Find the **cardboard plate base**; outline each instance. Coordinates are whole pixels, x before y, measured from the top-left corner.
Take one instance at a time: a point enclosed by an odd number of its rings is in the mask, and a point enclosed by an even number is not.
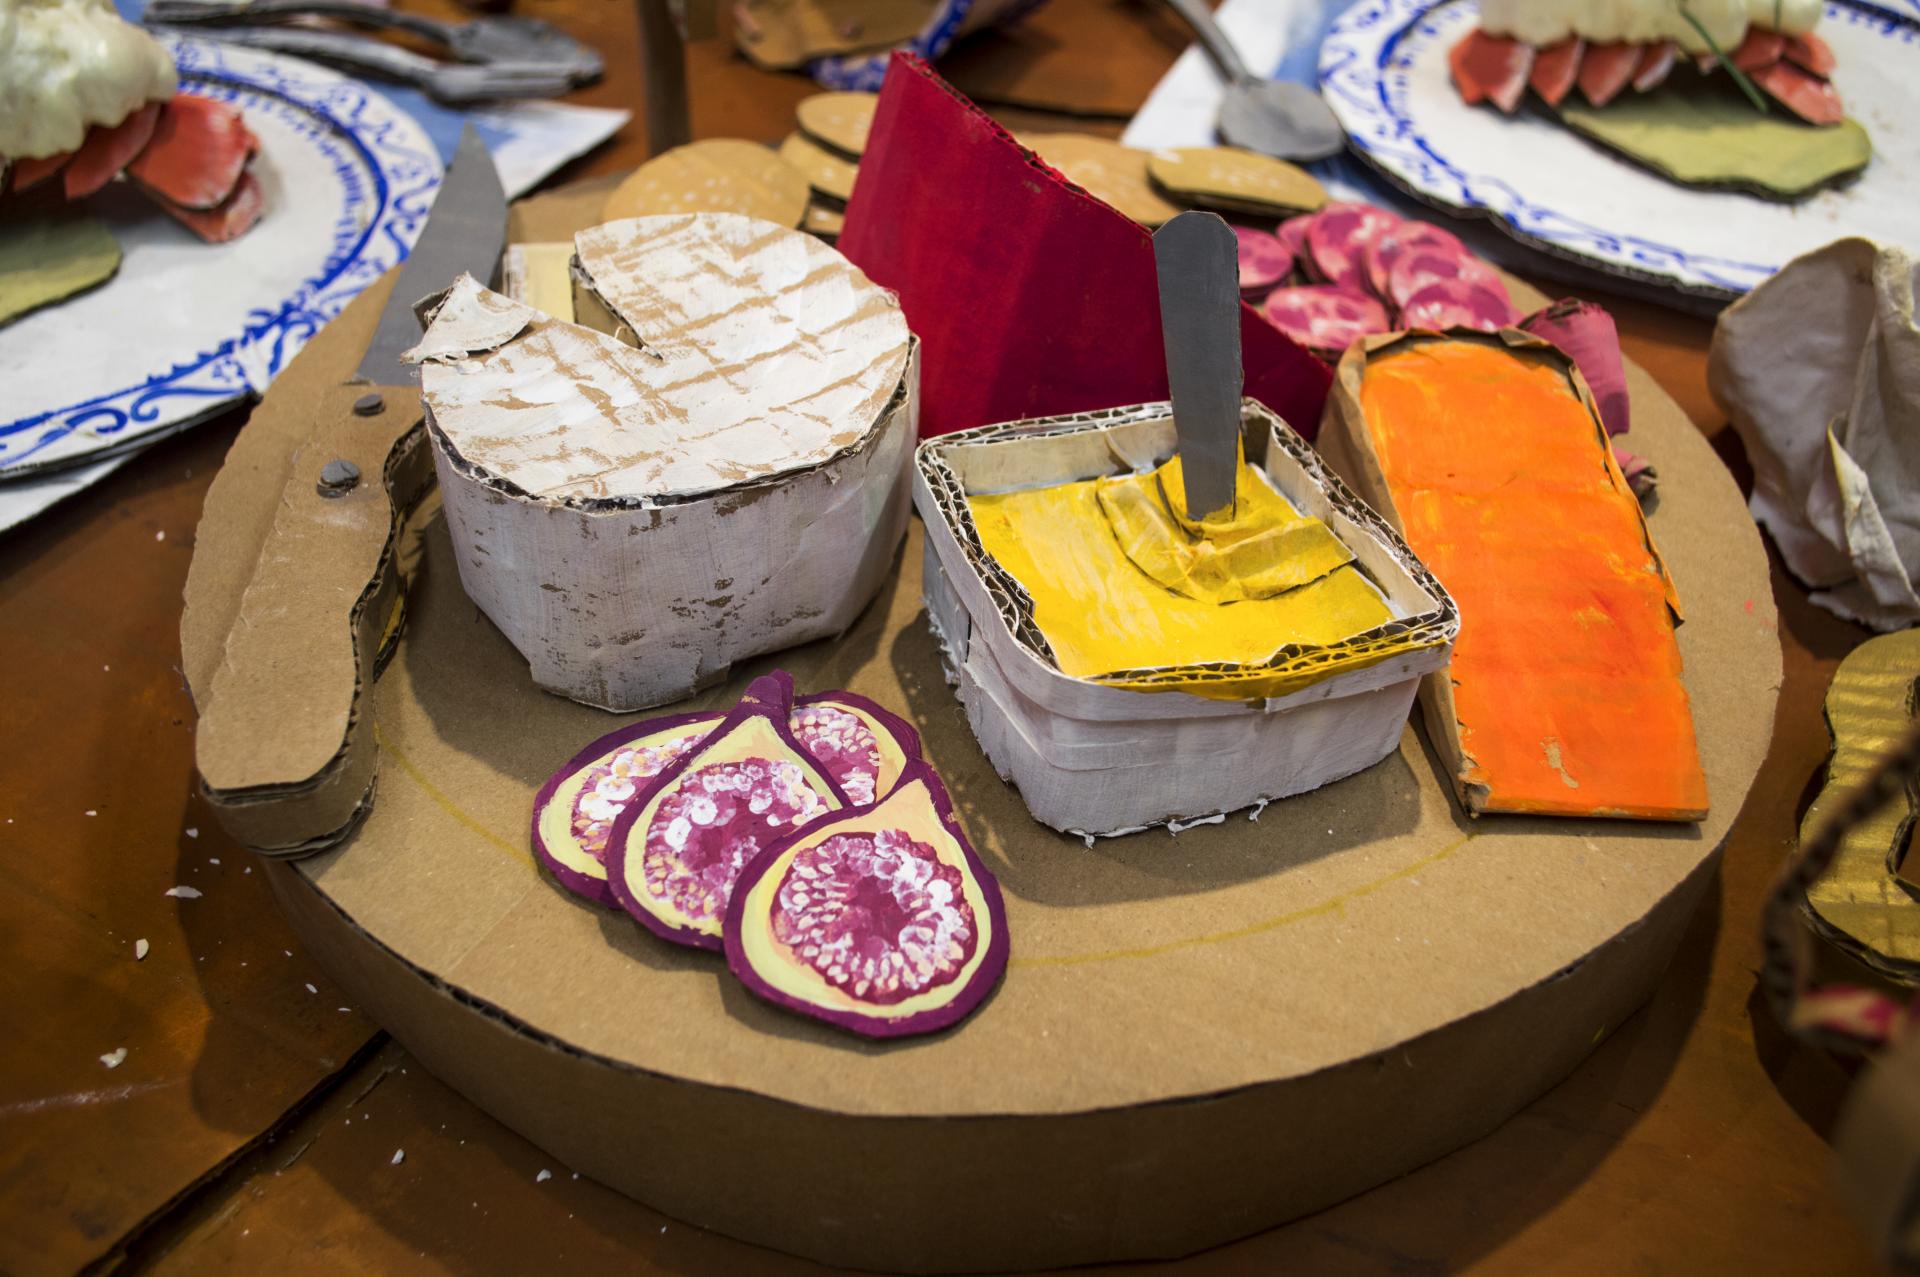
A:
[[[625,917],[582,904],[537,871],[526,844],[531,796],[548,772],[593,737],[627,721],[536,690],[515,651],[464,596],[435,499],[409,525],[418,555],[407,632],[370,697],[381,784],[367,820],[334,850],[267,870],[293,925],[339,981],[432,1070],[566,1164],[689,1222],[833,1264],[912,1271],[988,1270],[1180,1255],[1251,1233],[1357,1193],[1480,1137],[1564,1076],[1650,995],[1714,873],[1715,857],[1766,752],[1782,668],[1766,560],[1735,484],[1674,403],[1633,367],[1635,429],[1626,444],[1659,466],[1662,498],[1652,520],[1689,618],[1679,632],[1713,808],[1700,825],[1463,816],[1416,729],[1380,765],[1312,793],[1171,835],[1161,829],[1089,846],[1039,826],[979,751],[949,686],[922,607],[920,529],[913,527],[891,584],[844,636],[742,665],[729,683],[662,712],[729,704],[750,677],[781,665],[807,689],[851,687],[913,720],[1007,899],[1014,954],[1005,981],[973,1017],[945,1035],[891,1045],[859,1041],[755,1001],[710,954],[665,947]],[[557,240],[594,214],[597,199],[546,198],[519,210],[519,237]],[[342,339],[311,345],[274,392],[345,372],[357,347]],[[370,328],[382,289],[335,324]],[[210,508],[199,551],[224,534]]]

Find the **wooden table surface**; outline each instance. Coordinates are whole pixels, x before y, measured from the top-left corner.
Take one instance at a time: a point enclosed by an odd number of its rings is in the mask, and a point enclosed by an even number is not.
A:
[[[818,1267],[686,1227],[575,1175],[441,1085],[350,1004],[291,937],[248,853],[226,838],[195,791],[192,708],[178,668],[179,599],[205,489],[245,417],[238,411],[155,448],[84,495],[0,539],[0,665],[10,676],[0,727],[0,1024],[0,1272],[23,1275],[126,1266],[177,1272],[588,1272],[798,1274]],[[1769,758],[1725,848],[1716,887],[1652,1003],[1613,1033],[1575,1074],[1483,1141],[1339,1207],[1179,1264],[1126,1267],[1129,1272],[1815,1273],[1872,1270],[1864,1244],[1830,1191],[1829,1130],[1850,1078],[1840,1066],[1783,1038],[1754,999],[1757,908],[1828,751],[1820,702],[1838,660],[1865,635],[1810,605],[1775,559],[1786,674]],[[958,50],[945,69],[1015,127],[1034,125],[1033,106],[1080,113],[1047,125],[1114,133],[1184,44],[1177,25],[1138,0],[1056,0],[1020,31]],[[688,50],[693,135],[779,139],[809,82],[752,68],[721,39]],[[1628,354],[1653,372],[1745,482],[1745,458],[1705,390],[1706,321],[1612,300]],[[578,101],[638,107],[643,83],[633,9],[613,0],[523,0],[516,10],[560,22],[605,50],[609,75]],[[645,159],[645,128],[638,121],[554,180],[618,173]]]

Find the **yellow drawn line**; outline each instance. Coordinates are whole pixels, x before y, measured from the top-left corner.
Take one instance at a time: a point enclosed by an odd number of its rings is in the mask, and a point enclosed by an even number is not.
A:
[[[1072,966],[1113,960],[1150,958],[1177,951],[1234,941],[1273,931],[1308,920],[1341,912],[1348,905],[1450,858],[1476,836],[1468,832],[1438,850],[1379,878],[1346,891],[1314,905],[1267,918],[1230,930],[1185,938],[1153,946],[1069,955],[1048,955],[1012,958],[1008,966],[1032,968]],[[376,722],[373,729],[376,743],[429,798],[456,821],[524,865],[537,868],[530,853],[490,831],[429,780],[402,752],[393,746]]]
[[[498,836],[468,814],[447,795],[430,781],[408,758],[387,739],[377,721],[373,725],[374,738],[379,749],[390,756],[400,768],[433,802],[454,819],[488,843],[530,868],[537,868],[531,854],[526,850]]]
[[[1273,931],[1310,919],[1340,912],[1349,904],[1447,859],[1467,844],[1475,835],[1469,832],[1438,850],[1378,879],[1341,893],[1321,903],[1254,922],[1231,930],[1185,938],[1158,945],[1082,954],[1010,958],[1010,967],[1059,967],[1122,959],[1146,959],[1181,950],[1227,942]]]

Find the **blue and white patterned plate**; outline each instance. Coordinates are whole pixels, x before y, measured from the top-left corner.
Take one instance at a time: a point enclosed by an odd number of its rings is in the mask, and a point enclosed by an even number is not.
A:
[[[313,335],[364,288],[405,257],[423,226],[442,176],[442,164],[421,126],[368,87],[313,64],[198,40],[165,37],[189,92],[237,103],[261,145],[254,163],[266,196],[266,213],[249,233],[226,245],[204,245],[123,182],[87,202],[88,211],[107,219],[125,254],[119,274],[104,287],[0,328],[0,478],[93,461],[178,429],[263,389]]]
[[[1920,97],[1920,0],[1898,0],[1897,8],[1849,0],[1830,1],[1819,29],[1839,58],[1834,80],[1851,113],[1870,133],[1876,156],[1858,181],[1790,206],[1738,193],[1698,191],[1667,181],[1572,133],[1534,107],[1508,118],[1489,106],[1467,107],[1451,85],[1446,53],[1477,21],[1478,0],[1362,0],[1338,20],[1320,49],[1320,84],[1356,151],[1397,184],[1439,207],[1482,215],[1527,244],[1611,271],[1709,296],[1732,297],[1746,292],[1796,256],[1852,233],[1920,250],[1920,130],[1912,127]]]

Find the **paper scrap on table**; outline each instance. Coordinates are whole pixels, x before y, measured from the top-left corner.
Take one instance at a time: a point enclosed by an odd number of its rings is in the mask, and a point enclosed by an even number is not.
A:
[[[1920,623],[1920,436],[1920,331],[1914,315],[1920,268],[1901,250],[1850,237],[1800,257],[1725,311],[1716,328],[1708,362],[1709,389],[1742,438],[1756,477],[1750,511],[1775,539],[1790,570],[1814,590],[1811,601],[1850,620],[1887,632]]]

